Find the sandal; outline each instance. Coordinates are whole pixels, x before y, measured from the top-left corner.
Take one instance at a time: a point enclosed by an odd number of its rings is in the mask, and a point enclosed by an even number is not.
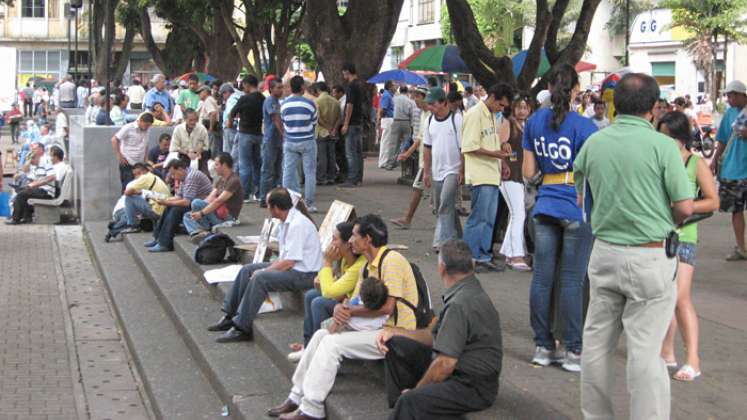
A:
[[[522,272],[527,272],[532,271],[532,268],[525,263],[523,262],[517,262],[513,263],[513,262],[508,264],[509,268],[513,269],[514,270]]]
[[[701,376],[701,372],[699,371],[696,372],[693,367],[688,364],[684,364],[672,377],[674,379],[680,381],[689,382],[693,381],[700,376]]]
[[[410,228],[410,224],[401,219],[390,219],[390,222],[394,225],[403,230],[406,230]]]
[[[672,361],[667,361],[666,359],[664,360],[667,368],[677,368],[678,364],[677,364],[676,360]]]

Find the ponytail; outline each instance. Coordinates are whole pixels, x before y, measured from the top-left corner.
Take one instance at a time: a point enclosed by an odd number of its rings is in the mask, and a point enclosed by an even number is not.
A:
[[[551,100],[553,115],[552,124],[552,128],[557,131],[564,120],[567,113],[570,112],[570,103],[573,98],[571,97],[572,91],[579,83],[578,75],[573,66],[566,64],[562,64],[549,76],[548,83],[552,85],[551,94]]]

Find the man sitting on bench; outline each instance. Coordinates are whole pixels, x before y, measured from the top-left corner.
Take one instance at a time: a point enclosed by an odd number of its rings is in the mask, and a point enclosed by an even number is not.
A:
[[[38,152],[32,154],[29,170],[29,177],[31,181],[26,187],[19,191],[14,200],[14,208],[12,218],[4,222],[8,225],[15,225],[33,222],[32,221],[33,206],[27,203],[29,199],[53,199],[57,196],[58,186],[56,183],[61,183],[63,178],[67,172],[67,166],[64,162],[64,153],[60,147],[52,146],[50,150],[51,160],[51,165],[44,157],[44,146],[41,144],[37,144]]]
[[[223,335],[217,338],[217,342],[222,343],[252,340],[252,324],[269,291],[304,291],[312,288],[314,280],[322,265],[321,245],[318,232],[313,222],[293,206],[292,198],[286,188],[276,188],[267,195],[266,201],[271,217],[281,220],[278,237],[279,241],[279,256],[274,262],[244,265],[235,279],[230,293],[226,295],[223,310],[226,314],[218,323],[209,327],[208,331],[226,331]]]

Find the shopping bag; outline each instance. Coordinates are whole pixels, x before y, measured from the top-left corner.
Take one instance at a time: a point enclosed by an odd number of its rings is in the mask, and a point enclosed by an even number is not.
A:
[[[279,292],[269,292],[267,297],[261,306],[258,312],[259,314],[280,311],[282,308],[282,304]]]
[[[10,196],[11,195],[7,192],[0,192],[0,217],[5,217],[7,218],[11,216],[11,212],[9,204]]]

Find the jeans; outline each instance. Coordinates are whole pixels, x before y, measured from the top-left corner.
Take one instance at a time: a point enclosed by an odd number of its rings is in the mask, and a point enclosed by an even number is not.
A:
[[[244,197],[248,198],[253,196],[259,192],[260,171],[262,162],[261,155],[262,135],[257,135],[249,134],[238,132],[237,139],[239,150],[239,174],[242,185],[244,189]]]
[[[321,137],[317,138],[318,156],[317,181],[322,182],[334,181],[336,176],[336,168],[335,149],[336,141],[333,137]]]
[[[261,149],[262,156],[260,190],[260,200],[264,200],[269,191],[279,185],[281,180],[282,158],[282,145],[279,140],[270,140],[263,143]]]
[[[304,344],[307,344],[315,332],[321,328],[321,323],[332,316],[334,308],[338,301],[323,297],[319,289],[314,288],[307,291],[304,296]]]
[[[14,205],[12,218],[17,222],[22,220],[31,221],[33,210],[33,206],[28,204],[28,199],[50,199],[55,198],[47,192],[47,190],[40,188],[35,188],[31,189],[27,188],[19,192],[15,197],[13,204]]]
[[[213,159],[217,157],[218,153],[222,152],[223,148],[222,131],[212,131],[214,132],[209,132],[208,136],[209,140],[209,148],[211,156]]]
[[[309,140],[300,142],[291,142],[285,141],[283,145],[283,186],[300,193],[300,183],[298,176],[297,167],[299,160],[302,160],[305,182],[304,199],[307,206],[313,206],[316,186],[317,145],[315,140]]]
[[[173,239],[176,234],[184,215],[190,209],[187,207],[168,206],[159,219],[154,229],[153,234],[154,238],[162,248],[173,249]]]
[[[461,226],[459,217],[456,211],[456,197],[458,189],[457,174],[449,174],[441,181],[433,181],[434,195],[434,207],[436,210],[437,220],[434,234],[433,247],[440,247],[444,242],[461,237]]]
[[[206,214],[198,220],[193,220],[189,212],[184,214],[182,221],[187,231],[190,235],[200,231],[209,231],[214,226],[222,223],[233,218],[229,215],[226,219],[222,219],[217,216],[216,212],[213,212]],[[191,212],[198,212],[207,207],[209,203],[207,201],[200,199],[194,199],[191,204]]]
[[[123,191],[124,191],[128,183],[135,179],[132,171],[132,167],[129,163],[124,165],[120,163],[119,165],[120,177],[121,186]]]
[[[471,187],[471,211],[464,228],[464,239],[472,251],[473,259],[480,262],[486,262],[492,260],[493,256],[492,251],[492,235],[487,233],[493,233],[496,216],[498,201],[499,190],[498,186],[492,185],[479,185]]]
[[[237,138],[237,130],[234,128],[224,128],[223,133],[223,152],[229,153],[232,157],[234,164],[235,165],[239,163],[239,148]]]
[[[158,220],[160,216],[152,210],[152,208],[148,202],[140,195],[125,196],[125,210],[127,225],[134,227],[139,225],[138,215],[148,219]]]
[[[303,291],[313,287],[313,280],[317,272],[300,272],[295,270],[281,271],[261,272],[252,278],[255,271],[269,267],[270,263],[247,264],[242,268],[233,283],[232,289],[225,297],[223,310],[242,331],[250,332],[252,328],[252,323],[269,292],[278,291]]]
[[[551,309],[553,285],[556,273],[559,273],[560,300],[559,305],[563,335],[562,341],[566,349],[575,353],[580,353],[582,349],[583,284],[591,251],[593,239],[590,224],[569,220],[561,220],[545,216],[535,216],[536,241],[533,277],[530,290],[530,322],[535,335],[534,340],[537,345],[551,350],[555,349],[555,339],[551,331]]]
[[[468,412],[483,410],[491,406],[495,400],[498,388],[498,375],[482,377],[452,375],[441,382],[431,384],[415,389],[416,385],[428,369],[432,361],[432,348],[405,337],[395,336],[387,342],[388,351],[385,358],[385,378],[387,397],[389,406],[394,408],[389,418],[393,420],[418,419],[464,419],[462,415]],[[406,388],[411,391],[401,394]]]
[[[348,127],[348,131],[345,137],[345,152],[348,168],[348,182],[355,184],[361,183],[363,178],[363,166],[362,143],[362,129],[360,125],[352,125]]]

